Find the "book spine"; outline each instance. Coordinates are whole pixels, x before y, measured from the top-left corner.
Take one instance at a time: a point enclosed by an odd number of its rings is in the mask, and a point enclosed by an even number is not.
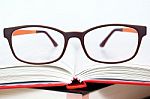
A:
[[[71,83],[67,85],[66,84],[66,88],[70,90],[71,89],[76,89],[83,88],[87,87],[86,82],[82,81],[81,83],[80,80],[77,78],[73,78],[72,83]]]

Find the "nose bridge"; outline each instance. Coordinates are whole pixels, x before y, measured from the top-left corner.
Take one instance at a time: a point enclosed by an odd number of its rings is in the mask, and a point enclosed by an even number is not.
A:
[[[66,32],[66,35],[68,39],[72,38],[73,37],[79,38],[81,41],[84,35],[84,33],[82,32]]]

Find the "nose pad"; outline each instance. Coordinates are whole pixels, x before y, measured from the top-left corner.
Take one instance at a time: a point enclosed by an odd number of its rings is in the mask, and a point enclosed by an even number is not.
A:
[[[70,39],[69,39],[67,47],[65,52],[63,56],[60,61],[64,63],[66,65],[73,69],[74,73],[80,72],[78,71],[80,70],[85,70],[83,69],[87,68],[88,64],[92,61],[85,55],[87,54],[85,54],[80,41],[78,38],[72,38]]]
[[[72,38],[70,39],[69,39],[65,52],[63,56],[60,60],[61,62],[66,63],[64,64],[72,68],[73,70],[74,68],[75,67],[78,56],[78,53],[83,50],[79,39],[77,38]]]

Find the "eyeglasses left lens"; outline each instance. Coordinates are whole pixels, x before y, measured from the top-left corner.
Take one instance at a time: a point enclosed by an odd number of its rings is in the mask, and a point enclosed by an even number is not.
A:
[[[12,43],[13,49],[15,53],[16,56],[20,59],[27,62],[37,63],[41,63],[50,62],[55,60],[60,57],[61,54],[63,50],[64,46],[64,41],[65,43],[64,36],[62,34],[57,31],[51,29],[36,27],[29,27],[27,28],[22,28],[14,31],[12,35]]]

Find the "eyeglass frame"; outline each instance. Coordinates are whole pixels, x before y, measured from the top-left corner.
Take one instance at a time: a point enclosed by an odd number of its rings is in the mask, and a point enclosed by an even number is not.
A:
[[[28,25],[18,26],[14,27],[4,28],[4,36],[8,41],[10,48],[15,58],[20,61],[28,64],[32,64],[36,65],[47,64],[55,62],[61,59],[65,52],[69,39],[73,37],[77,37],[80,41],[82,47],[86,56],[91,60],[99,63],[112,64],[114,64],[126,62],[134,58],[137,54],[141,44],[142,39],[147,33],[146,34],[147,30],[147,27],[145,26],[138,25],[122,24],[104,24],[106,25],[101,25],[90,28],[82,32],[75,31],[69,32],[65,32],[56,28],[47,26],[39,25]],[[138,35],[138,41],[136,50],[134,54],[129,58],[124,60],[113,62],[109,62],[99,61],[95,59],[94,59],[91,57],[90,56],[86,50],[84,43],[84,36],[89,32],[98,28],[108,27],[106,26],[108,26],[124,26],[135,29],[137,31]],[[24,28],[28,28],[31,27],[37,27],[50,29],[56,31],[60,33],[64,36],[64,47],[62,51],[62,52],[58,58],[54,60],[49,62],[45,62],[37,63],[25,61],[17,57],[13,48],[12,41],[12,36],[13,32],[19,29]],[[51,39],[49,36],[48,37]],[[57,44],[56,45],[57,47]]]

